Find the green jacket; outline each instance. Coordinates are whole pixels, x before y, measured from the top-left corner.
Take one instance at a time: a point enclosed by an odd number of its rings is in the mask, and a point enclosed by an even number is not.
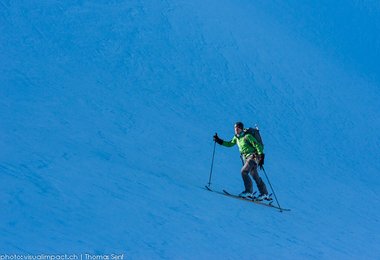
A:
[[[227,147],[231,147],[237,144],[239,148],[240,153],[246,158],[251,155],[254,154],[259,154],[259,155],[263,154],[263,148],[251,134],[246,134],[243,132],[238,136],[234,135],[234,136],[231,141],[223,141],[222,145]]]

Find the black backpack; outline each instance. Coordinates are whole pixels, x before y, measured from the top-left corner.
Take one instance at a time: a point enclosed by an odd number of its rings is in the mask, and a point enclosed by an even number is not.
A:
[[[259,129],[256,125],[254,128],[250,127],[246,129],[242,130],[244,131],[244,134],[251,134],[264,149],[264,145],[260,134]]]

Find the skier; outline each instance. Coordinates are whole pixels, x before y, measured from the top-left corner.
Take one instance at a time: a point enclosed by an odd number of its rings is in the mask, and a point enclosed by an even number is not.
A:
[[[237,144],[240,152],[243,159],[244,164],[241,170],[241,173],[245,188],[245,190],[239,194],[240,197],[247,198],[253,198],[253,192],[252,181],[249,175],[250,173],[256,184],[259,190],[260,194],[256,199],[261,201],[265,199],[270,201],[265,183],[263,181],[259,175],[257,169],[257,165],[262,169],[264,164],[264,160],[265,156],[263,152],[263,148],[255,138],[251,134],[244,132],[244,126],[242,122],[237,122],[234,126],[234,130],[235,134],[231,141],[224,141],[218,137],[217,132],[213,137],[214,141],[220,145],[227,147],[231,147]]]

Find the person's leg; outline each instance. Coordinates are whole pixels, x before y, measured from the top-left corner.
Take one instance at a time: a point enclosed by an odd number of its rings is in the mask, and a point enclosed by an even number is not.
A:
[[[252,185],[252,181],[249,175],[250,171],[251,171],[255,164],[254,160],[250,157],[245,161],[245,162],[241,170],[241,173],[245,188],[245,192],[247,192],[252,193],[253,191]]]
[[[263,194],[268,194],[268,192],[265,184],[262,179],[259,175],[257,169],[257,164],[255,163],[253,167],[252,167],[250,172],[252,177],[254,180],[257,186],[261,196]]]

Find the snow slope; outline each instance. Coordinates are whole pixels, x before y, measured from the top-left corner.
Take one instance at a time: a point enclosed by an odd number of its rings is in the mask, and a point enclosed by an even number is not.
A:
[[[380,105],[379,42],[380,6],[377,1],[261,1],[83,1],[14,1],[0,0],[0,106],[1,180],[0,254],[123,254],[128,259],[284,259],[376,259],[380,257],[379,191]],[[213,147],[212,136],[215,132],[227,140],[233,136],[233,123],[239,120],[260,126],[266,147],[266,170],[282,206],[291,208],[292,212],[282,213],[208,192],[201,188],[208,182]],[[213,188],[239,192],[243,189],[240,174],[240,161],[237,148],[228,149],[217,146],[212,183]]]

